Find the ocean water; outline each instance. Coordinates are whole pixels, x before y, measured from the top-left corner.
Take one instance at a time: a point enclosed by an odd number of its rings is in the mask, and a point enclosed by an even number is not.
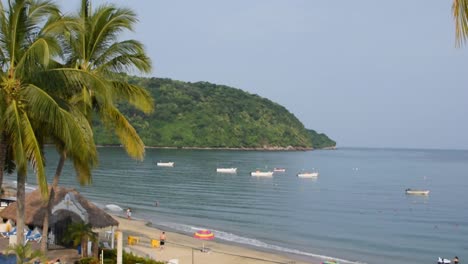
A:
[[[321,255],[341,259],[341,263],[435,263],[438,256],[449,258],[458,255],[462,261],[468,257],[468,151],[454,150],[421,150],[344,148],[336,150],[324,150],[301,152],[284,152],[148,149],[144,163],[129,159],[121,148],[100,148],[100,166],[94,172],[94,180],[91,186],[78,186],[71,165],[67,163],[60,185],[75,187],[88,198],[102,207],[132,208],[134,217],[146,219],[162,228],[192,235],[197,228],[207,228],[213,230],[217,240],[240,244],[262,250],[291,254],[304,261]],[[250,177],[249,172],[258,169],[271,169],[275,167],[285,167],[287,172],[275,174],[272,178]],[[51,147],[47,151],[47,172],[52,176],[57,162],[57,156]],[[317,179],[301,179],[295,176],[299,171],[315,169],[321,174]],[[407,188],[430,189],[430,196],[408,196],[403,192]],[[216,174],[216,167],[238,167],[237,174]],[[156,161],[175,161],[175,168],[156,167]],[[29,178],[29,184],[34,185],[36,180],[32,174]],[[6,176],[10,180],[14,180],[14,176]]]

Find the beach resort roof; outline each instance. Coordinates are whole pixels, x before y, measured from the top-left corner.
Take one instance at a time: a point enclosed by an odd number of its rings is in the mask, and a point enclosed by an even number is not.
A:
[[[52,222],[57,221],[66,217],[72,218],[74,222],[82,221],[86,223],[90,223],[93,228],[102,228],[112,226],[118,226],[119,223],[111,216],[83,197],[79,192],[72,188],[58,187],[55,190],[55,196],[51,206],[52,210],[52,214],[51,218]],[[44,202],[38,189],[26,195],[25,210],[25,224],[42,227],[45,211],[46,213]],[[16,221],[16,210],[17,206],[15,201],[0,212],[0,217],[7,219],[11,219]],[[50,192],[51,187],[49,187]]]

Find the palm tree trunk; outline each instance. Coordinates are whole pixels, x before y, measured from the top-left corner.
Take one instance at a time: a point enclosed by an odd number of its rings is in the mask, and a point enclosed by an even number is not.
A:
[[[17,233],[17,244],[20,245],[24,245],[24,238],[25,216],[25,185],[27,174],[26,168],[24,167],[20,167],[17,171],[17,217],[16,221]]]
[[[2,186],[4,175],[5,164],[6,158],[6,154],[7,142],[6,137],[2,134],[0,134],[0,198],[2,195],[1,190],[2,192]]]
[[[84,258],[88,257],[88,246],[87,248],[88,243],[86,238],[82,238],[81,246],[82,256]]]
[[[60,156],[59,162],[56,169],[56,173],[55,173],[51,190],[49,196],[49,198],[45,207],[47,210],[47,212],[44,216],[43,225],[43,231],[41,243],[41,251],[44,255],[47,253],[48,231],[52,207],[52,201],[54,200],[55,196],[55,190],[58,185],[59,179],[63,169],[67,154],[63,151]]]
[[[92,241],[92,257],[96,258],[96,260],[99,256],[99,238],[97,237],[98,238],[94,241]]]

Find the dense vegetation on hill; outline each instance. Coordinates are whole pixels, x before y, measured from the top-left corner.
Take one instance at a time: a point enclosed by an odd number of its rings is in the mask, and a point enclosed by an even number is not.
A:
[[[218,148],[286,148],[290,146],[297,149],[306,148],[318,148],[333,147],[336,143],[323,134],[319,134],[312,130],[306,130],[301,122],[284,107],[267,99],[246,92],[241,90],[221,85],[217,85],[206,82],[189,83],[167,79],[132,77],[126,77],[130,83],[137,84],[148,89],[154,97],[156,102],[156,111],[148,116],[124,104],[119,107],[132,123],[147,146],[164,147],[195,147]],[[95,137],[98,144],[119,144],[116,138],[112,136],[96,121]]]

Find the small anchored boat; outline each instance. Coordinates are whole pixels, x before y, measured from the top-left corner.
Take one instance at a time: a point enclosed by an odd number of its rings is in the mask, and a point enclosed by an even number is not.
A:
[[[284,168],[274,168],[274,170],[272,171],[277,172],[286,172],[286,169]]]
[[[174,167],[174,164],[176,163],[172,162],[157,162],[157,166],[160,167]]]
[[[302,172],[297,174],[297,177],[304,178],[315,178],[319,176],[319,173],[317,172]]]
[[[250,172],[251,176],[266,177],[271,177],[273,176],[273,172],[271,171],[260,171],[256,170],[258,171]]]
[[[237,173],[237,168],[218,168],[217,167],[216,172],[221,173]]]
[[[423,190],[411,189],[409,188],[405,190],[405,193],[408,195],[429,195],[430,190]]]

